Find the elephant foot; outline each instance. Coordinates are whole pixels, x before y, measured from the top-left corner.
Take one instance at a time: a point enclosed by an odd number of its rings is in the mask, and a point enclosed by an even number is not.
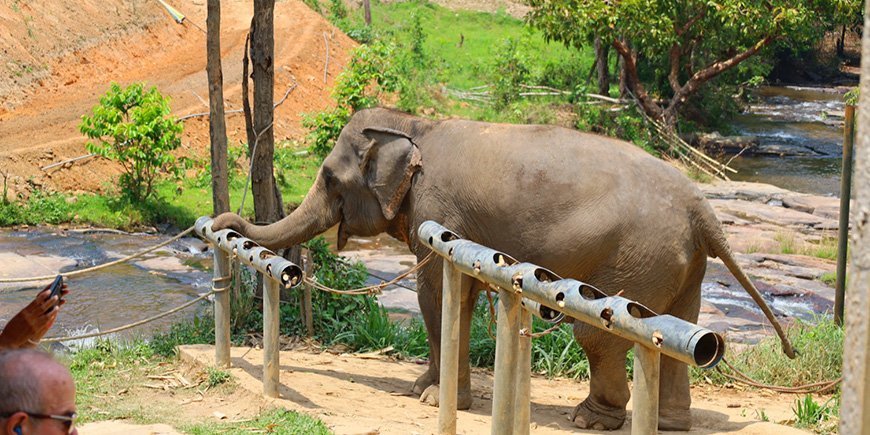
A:
[[[420,402],[425,403],[431,406],[435,407],[439,406],[440,390],[439,385],[431,385],[424,390],[420,396]],[[459,391],[457,397],[457,410],[465,410],[470,409],[473,402],[473,399],[470,391]]]
[[[690,410],[686,409],[681,409],[679,410],[660,410],[658,422],[658,429],[665,431],[690,431],[692,423]]]
[[[625,409],[619,409],[607,408],[594,404],[588,398],[576,406],[571,416],[572,420],[576,426],[582,429],[589,429],[598,431],[619,429],[624,423],[626,417],[626,413]]]
[[[415,382],[412,388],[413,393],[420,396],[432,385],[437,385],[438,381],[438,376],[437,372],[433,373],[428,370],[420,376],[418,378]],[[437,393],[436,398],[437,400]]]

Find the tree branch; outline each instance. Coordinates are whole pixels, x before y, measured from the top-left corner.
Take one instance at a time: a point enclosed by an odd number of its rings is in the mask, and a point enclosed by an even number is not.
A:
[[[666,111],[666,116],[673,116],[678,108],[688,97],[696,92],[702,84],[737,65],[755,54],[773,41],[775,35],[768,35],[749,48],[742,52],[735,55],[728,59],[715,62],[707,67],[695,73],[680,89],[673,97]]]
[[[646,113],[653,119],[660,119],[663,113],[662,108],[657,105],[650,97],[643,86],[640,82],[637,70],[637,66],[633,55],[627,44],[615,37],[612,44],[617,53],[623,58],[627,85],[638,100]]]

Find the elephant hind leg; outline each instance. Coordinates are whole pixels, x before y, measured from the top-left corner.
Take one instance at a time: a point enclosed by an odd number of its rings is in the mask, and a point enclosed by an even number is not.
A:
[[[590,392],[586,399],[575,407],[571,417],[577,427],[599,431],[620,429],[626,417],[626,405],[630,397],[627,381],[626,364],[626,354],[631,345],[628,341],[621,339],[580,322],[575,322],[575,335],[587,354],[590,366]]]
[[[688,370],[688,365],[662,355],[661,361],[660,380],[660,407],[658,429],[672,431],[687,431],[691,429],[692,422],[690,409],[691,405],[691,400]],[[692,323],[697,323],[700,306],[700,289],[705,269],[701,267],[699,272],[695,272],[680,295],[667,313]]]

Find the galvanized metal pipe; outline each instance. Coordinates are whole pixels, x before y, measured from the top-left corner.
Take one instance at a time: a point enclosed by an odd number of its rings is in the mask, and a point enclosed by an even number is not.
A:
[[[214,272],[213,288],[216,292],[214,296],[215,338],[215,360],[217,367],[227,368],[231,366],[230,353],[231,342],[230,319],[231,310],[230,305],[230,289],[232,282],[230,274],[229,255],[224,251],[220,249],[213,249],[214,267],[213,274]]]
[[[264,366],[263,380],[264,396],[275,398],[279,397],[279,390],[280,382],[279,378],[280,370],[279,334],[280,312],[280,289],[278,281],[271,279],[266,279],[264,283],[263,332]]]
[[[495,365],[495,375],[492,406],[492,425],[491,430],[493,435],[509,435],[514,433],[515,391],[517,383],[518,367],[517,363],[521,306],[521,297],[512,290],[500,289],[499,294],[499,302],[497,306],[497,327]]]
[[[514,433],[518,435],[529,435],[530,431],[530,388],[531,366],[531,356],[532,340],[529,335],[519,336],[518,346],[517,377],[516,392],[514,418]],[[530,333],[532,329],[532,313],[527,310],[520,310],[520,319],[519,324],[520,332]]]
[[[440,360],[439,411],[439,433],[443,435],[456,435],[458,392],[459,351],[461,300],[461,284],[462,274],[445,258],[443,262],[442,310]]]
[[[632,435],[644,435],[657,433],[658,423],[660,366],[661,354],[657,348],[635,343],[634,348],[634,378],[632,394],[633,405],[631,429]]]
[[[280,289],[295,287],[303,282],[303,273],[300,267],[236,232],[228,229],[212,231],[213,220],[206,216],[198,219],[195,225],[195,232],[215,246],[215,270],[216,278],[219,269],[223,275],[225,269],[218,257],[220,251],[224,257],[233,254],[243,263],[252,267],[265,277],[263,318],[264,346],[264,367],[263,382],[264,394],[269,397],[279,397],[279,319]],[[224,359],[229,365],[229,296],[227,291],[219,292],[216,298],[216,353],[218,364]],[[226,302],[220,301],[222,297],[227,297]]]
[[[212,230],[213,219],[205,215],[196,221],[195,228],[196,233],[219,249],[231,254],[235,254],[243,263],[252,267],[265,276],[276,280],[285,288],[291,288],[301,284],[303,276],[301,268],[251,240],[232,230],[226,229],[216,231]]]
[[[530,263],[517,263],[506,254],[461,238],[438,223],[426,221],[417,229],[421,241],[440,255],[450,259],[462,272],[505,289],[512,289],[526,298],[576,319],[603,329],[631,341],[655,347],[668,356],[694,366],[709,368],[715,366],[721,359],[724,353],[724,340],[716,333],[673,316],[657,314],[641,304],[619,296],[609,296],[591,285],[572,279],[562,279],[551,271]]]

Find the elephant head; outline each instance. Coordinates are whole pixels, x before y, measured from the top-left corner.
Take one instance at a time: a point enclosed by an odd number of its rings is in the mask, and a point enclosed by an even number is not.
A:
[[[395,220],[411,186],[414,175],[422,166],[421,153],[415,141],[431,128],[431,122],[386,109],[368,109],[356,113],[342,131],[332,152],[326,157],[311,188],[300,206],[284,219],[269,225],[259,226],[248,223],[236,214],[226,212],[214,219],[213,229],[232,228],[267,248],[278,249],[304,242],[338,224],[338,249],[342,248],[350,235],[369,236],[388,231]]]

